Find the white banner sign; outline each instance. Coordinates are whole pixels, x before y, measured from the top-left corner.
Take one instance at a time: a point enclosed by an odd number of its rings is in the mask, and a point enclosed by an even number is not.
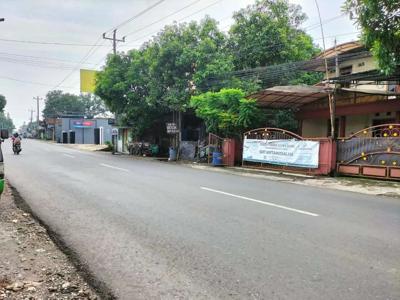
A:
[[[245,161],[266,163],[280,165],[308,168],[318,168],[319,152],[319,141],[285,140],[269,140],[245,139],[243,149],[243,160]]]

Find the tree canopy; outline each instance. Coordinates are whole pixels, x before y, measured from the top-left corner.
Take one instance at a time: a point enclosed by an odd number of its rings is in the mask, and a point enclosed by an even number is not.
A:
[[[3,112],[7,102],[5,96],[0,94],[0,112]]]
[[[15,126],[12,119],[8,113],[6,115],[2,110],[0,113],[0,128],[3,129],[8,129],[10,133],[11,132],[15,129]]]
[[[392,73],[396,67],[400,65],[400,18],[399,14],[400,8],[400,2],[397,0],[346,0],[344,8],[362,29],[362,39],[366,45],[371,51],[377,60],[379,68],[387,74]]]
[[[286,63],[310,59],[320,50],[314,46],[311,37],[299,28],[306,18],[300,6],[290,4],[287,0],[259,0],[254,4],[234,14],[234,22],[228,34],[223,33],[214,19],[207,17],[198,22],[167,25],[154,37],[142,45],[141,49],[134,49],[128,52],[109,56],[104,67],[97,75],[95,94],[104,100],[108,107],[117,114],[120,124],[132,127],[136,136],[140,136],[142,132],[158,119],[162,114],[196,108],[200,112],[200,106],[194,105],[195,97],[209,97],[219,95],[221,101],[221,97],[232,96],[228,91],[237,95],[248,94],[268,85],[266,81],[254,76],[239,76],[236,72],[244,69],[261,67]],[[313,74],[293,71],[289,65],[280,76],[274,76],[280,83],[287,82],[314,84],[322,78]],[[229,118],[239,118],[240,111],[240,126],[244,126],[250,119],[242,119],[246,108],[249,112],[256,105],[250,100],[246,100],[243,95],[237,97],[242,100],[232,101],[238,105],[227,112]],[[233,119],[231,123],[219,123],[221,127],[209,126],[209,130],[221,130],[226,125],[226,132],[232,134],[228,128],[233,128]],[[223,109],[219,107],[221,114]]]
[[[230,30],[230,38],[229,42],[232,55],[234,59],[235,68],[238,70],[257,67],[310,59],[320,50],[313,45],[311,36],[300,29],[300,25],[308,18],[302,11],[299,5],[290,4],[288,0],[257,0],[255,4],[239,11],[234,14],[234,23]]]
[[[90,117],[105,111],[105,107],[102,100],[97,97],[89,95],[76,95],[68,93],[65,93],[60,90],[56,90],[47,92],[45,99],[45,107],[43,111],[43,117],[54,117],[62,115],[84,115]]]

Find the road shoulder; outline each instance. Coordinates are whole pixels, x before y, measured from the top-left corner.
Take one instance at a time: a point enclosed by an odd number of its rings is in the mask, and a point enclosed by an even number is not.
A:
[[[45,228],[29,213],[18,207],[11,189],[8,184],[0,200],[0,299],[100,299],[99,295],[92,289],[69,259],[53,241]]]

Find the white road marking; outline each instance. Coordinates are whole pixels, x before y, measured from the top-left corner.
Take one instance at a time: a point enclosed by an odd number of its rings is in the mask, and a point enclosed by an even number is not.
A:
[[[127,169],[125,169],[113,166],[107,164],[101,163],[100,165],[104,167],[110,168],[113,169],[122,171],[127,172],[131,172]]]
[[[71,158],[75,158],[75,156],[69,154],[63,153],[64,156]]]
[[[278,208],[303,214],[315,217],[319,216],[318,214],[306,211],[288,207],[269,202],[259,200],[243,196],[233,194],[213,189],[205,187],[201,187],[201,189],[208,191],[225,195],[245,200],[255,202],[261,204],[270,206]]]

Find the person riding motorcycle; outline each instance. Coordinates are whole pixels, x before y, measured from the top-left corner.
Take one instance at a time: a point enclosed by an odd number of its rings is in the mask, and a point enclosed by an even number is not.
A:
[[[13,152],[17,154],[21,151],[21,138],[20,138],[18,133],[14,133],[12,137],[12,142]]]

